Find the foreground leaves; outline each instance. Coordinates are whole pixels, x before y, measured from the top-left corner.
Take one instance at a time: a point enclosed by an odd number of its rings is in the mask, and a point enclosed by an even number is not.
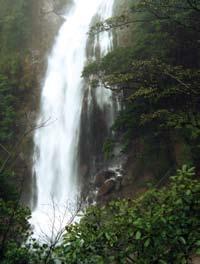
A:
[[[63,263],[145,263],[189,263],[189,256],[194,253],[198,253],[200,236],[199,218],[200,210],[200,184],[197,180],[193,180],[194,172],[194,168],[189,168],[183,165],[183,169],[177,171],[177,175],[171,178],[171,182],[169,187],[158,190],[154,189],[150,190],[136,200],[131,200],[113,201],[106,207],[93,206],[89,208],[80,223],[68,228],[63,243],[57,251]]]

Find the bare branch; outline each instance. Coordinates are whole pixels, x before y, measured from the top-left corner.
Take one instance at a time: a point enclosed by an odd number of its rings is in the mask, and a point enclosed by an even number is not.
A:
[[[72,209],[71,206],[68,208],[67,202],[65,207],[61,208],[55,201],[52,196],[51,203],[51,212],[53,213],[45,213],[48,219],[49,219],[50,227],[50,235],[47,233],[45,233],[49,231],[44,231],[44,229],[40,227],[40,231],[39,238],[41,242],[45,242],[48,246],[43,262],[43,263],[48,264],[51,258],[52,258],[55,249],[59,243],[63,235],[66,231],[67,227],[74,223],[75,219],[80,211],[82,207],[82,199],[77,199],[77,201],[75,205],[75,211],[71,212],[71,217],[69,218],[70,209]]]
[[[7,157],[4,161],[0,168],[0,173],[2,173],[5,169],[9,161],[16,158],[18,156],[19,152],[19,147],[23,142],[25,138],[35,130],[48,126],[49,125],[48,121],[49,123],[50,117],[49,119],[36,126],[32,126],[24,132],[17,142],[8,153]]]
[[[198,7],[198,3],[194,3],[194,1],[191,0],[187,0],[187,2],[189,4],[190,7],[196,11],[200,12],[200,8]],[[196,1],[195,1],[196,2]]]
[[[0,142],[0,147],[8,154],[10,155],[10,153],[5,146],[3,146]]]
[[[181,80],[176,76],[166,71],[165,70],[164,74],[170,77],[175,80],[180,84],[187,89],[185,93],[188,94],[190,94],[190,91],[194,92],[192,93],[197,95],[198,93],[193,89],[192,88],[192,87]],[[182,89],[181,92],[183,92]]]

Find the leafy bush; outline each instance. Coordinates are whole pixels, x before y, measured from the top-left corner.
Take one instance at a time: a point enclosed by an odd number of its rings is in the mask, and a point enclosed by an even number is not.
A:
[[[106,87],[119,93],[123,98],[122,102],[123,106],[115,121],[113,128],[116,132],[111,140],[122,144],[122,150],[127,152],[132,151],[132,146],[139,139],[145,139],[147,143],[149,137],[149,146],[153,137],[157,140],[157,136],[166,138],[171,148],[165,153],[168,155],[167,160],[173,160],[176,164],[176,158],[174,158],[174,145],[173,138],[177,136],[182,139],[183,144],[187,145],[191,150],[186,160],[192,160],[194,165],[199,168],[200,141],[199,108],[200,93],[199,92],[199,62],[200,50],[198,45],[200,34],[199,29],[200,21],[199,17],[200,11],[199,1],[175,0],[167,0],[164,5],[161,1],[153,0],[138,0],[136,1],[129,1],[131,7],[129,12],[120,15],[99,23],[92,27],[90,33],[95,34],[104,30],[109,30],[122,28],[128,25],[130,34],[129,38],[133,40],[129,47],[117,48],[103,58],[92,63],[86,66],[83,72],[83,76],[90,79],[97,86],[99,82],[103,83]],[[109,152],[111,149],[105,148],[105,157],[112,156]],[[156,144],[158,148],[160,144]]]
[[[0,52],[1,56],[6,56],[10,53],[14,54],[17,51],[22,51],[22,48],[25,48],[28,38],[30,30],[30,13],[31,1],[23,0],[14,1],[10,0],[4,1],[5,0],[0,0],[0,4],[1,8],[0,13]]]
[[[200,182],[191,178],[194,176],[194,168],[188,168],[184,165],[182,169],[177,171],[177,175],[171,178],[170,185],[162,190],[151,189],[135,200],[129,200],[113,201],[109,205],[102,207],[97,205],[89,208],[84,216],[79,223],[67,228],[63,243],[58,250],[62,263],[86,264],[91,263],[136,263],[140,264],[158,263],[162,264],[177,263],[188,263],[190,255],[194,253],[200,253],[200,228],[199,224],[200,204]]]
[[[1,263],[22,263],[22,255],[29,253],[25,247],[22,247],[22,243],[25,242],[30,234],[30,226],[28,222],[29,216],[30,218],[30,213],[28,209],[24,208],[19,205],[19,201],[14,202],[12,201],[5,201],[0,198],[0,259]]]

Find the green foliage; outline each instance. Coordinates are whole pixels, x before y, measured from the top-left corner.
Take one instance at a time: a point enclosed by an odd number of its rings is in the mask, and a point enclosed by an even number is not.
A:
[[[7,201],[7,202],[1,199],[0,202],[0,259],[1,263],[12,264],[17,263],[24,263],[24,259],[27,259],[28,253],[27,249],[25,247],[21,247],[21,244],[27,240],[30,233],[30,226],[28,222],[29,216],[30,218],[30,213],[28,209],[21,207],[18,202]]]
[[[8,78],[8,77],[4,75],[0,75],[0,142],[3,143],[10,141],[13,137],[14,130],[14,126],[16,115],[14,107],[15,101],[14,93],[12,88],[12,84]]]
[[[20,0],[16,1],[8,0],[7,1],[1,0],[0,3],[1,8],[0,15],[0,52],[1,56],[6,56],[9,52],[14,53],[17,51],[22,51],[22,48],[25,48],[29,34],[30,26],[30,0],[26,1],[27,0]]]
[[[178,0],[167,0],[163,2],[155,0],[140,0],[134,1],[130,1],[131,11],[112,18],[97,24],[91,28],[90,34],[97,34],[105,30],[118,29],[127,26],[133,28],[134,40],[133,47],[134,45],[135,53],[137,59],[145,59],[155,57],[161,59],[161,58],[165,61],[170,59],[171,62],[185,65],[185,63],[192,65],[194,64],[199,53],[198,38],[199,40],[199,16],[200,10],[198,1]]]
[[[171,178],[171,182],[169,186],[161,190],[151,189],[135,200],[129,200],[113,201],[109,205],[101,207],[95,206],[88,208],[86,213],[79,223],[67,228],[63,243],[58,250],[60,256],[60,260],[64,263],[83,263],[153,263],[189,263],[189,257],[194,253],[199,251],[199,243],[200,237],[199,220],[200,206],[199,202],[200,194],[200,183],[193,179],[194,173],[194,168],[189,168],[183,165],[182,169],[177,171],[177,175]]]
[[[116,72],[115,63],[112,68],[112,62],[107,55],[99,64],[97,80],[101,81],[109,87],[117,87],[116,90],[122,90],[127,97],[126,108],[123,109],[117,119],[113,128],[117,131],[122,131],[125,146],[130,144],[130,140],[139,136],[155,135],[166,133],[170,130],[180,130],[181,134],[185,135],[190,141],[199,137],[200,130],[199,129],[199,111],[198,106],[200,102],[199,77],[199,70],[186,69],[181,66],[173,66],[163,63],[158,60],[142,61],[134,61],[124,64],[128,66],[128,71]],[[92,74],[94,77],[96,68],[87,68],[84,74],[88,75]],[[112,74],[107,74],[107,68],[114,71]],[[123,64],[120,65],[124,68]]]
[[[50,247],[50,245],[40,243],[35,239],[31,237],[32,233],[31,231],[30,224],[28,221],[30,217],[30,210],[21,206],[19,202],[19,197],[16,197],[16,201],[5,201],[0,198],[0,263],[5,264],[33,264],[54,263],[52,259],[53,255],[53,251]]]
[[[133,44],[129,47],[116,49],[101,59],[86,66],[83,72],[83,76],[87,78],[97,85],[101,81],[107,88],[124,95],[124,100],[122,110],[119,114],[113,127],[115,131],[114,136],[111,140],[122,144],[122,151],[129,151],[132,147],[132,143],[139,138],[145,138],[145,144],[150,145],[152,138],[164,138],[168,141],[176,135],[184,139],[186,145],[190,146],[192,158],[196,166],[198,166],[198,157],[200,153],[200,140],[199,106],[200,100],[199,75],[199,59],[200,53],[199,42],[200,34],[199,27],[200,23],[199,16],[200,11],[198,1],[178,0],[167,0],[163,2],[155,0],[140,0],[136,1],[130,1],[131,7],[131,11],[98,24],[91,28],[91,34],[97,34],[101,31],[122,28],[129,25],[129,30],[133,35]],[[166,159],[172,159],[173,153],[173,147],[171,143],[171,148],[168,152]],[[106,147],[105,152],[107,157],[108,152]],[[190,161],[190,156],[186,158]]]
[[[23,94],[26,89],[31,87],[33,83],[33,73],[31,67],[27,68],[27,62],[26,60],[30,57],[26,56],[25,58],[16,53],[15,55],[7,56],[6,60],[3,58],[1,58],[0,63],[0,143],[5,144],[14,142],[16,139],[16,135],[18,130],[17,125],[17,118],[20,116],[17,114],[17,110],[22,103],[19,99]]]
[[[21,96],[26,97],[23,93],[27,88],[30,84],[25,82],[25,77],[32,81],[32,72],[28,72],[31,70],[26,67],[27,63],[17,53],[15,56],[13,55],[7,58],[6,63],[2,58],[0,61],[0,145],[0,191],[0,197],[6,200],[13,199],[17,192],[17,187],[21,178],[22,177],[17,177],[15,172],[10,168],[5,168],[3,171],[1,167],[3,165],[9,154],[10,156],[9,152],[12,152],[13,145],[15,145],[20,133],[20,128],[18,124],[18,120],[20,116],[19,110],[22,105],[22,101],[19,100]]]
[[[17,173],[12,157],[12,152],[18,140],[21,128],[19,127],[18,122],[21,117],[20,110],[23,105],[21,98],[25,99],[24,91],[31,87],[33,83],[33,72],[31,68],[30,60],[26,50],[31,24],[30,14],[31,0],[21,0],[15,1],[11,0],[0,0],[0,89],[0,262],[4,264],[15,264],[30,263],[30,257],[32,254],[29,249],[24,245],[30,233],[30,227],[28,220],[30,214],[29,210],[19,205],[19,198],[21,191],[21,186],[22,176]],[[9,164],[5,167],[3,167],[9,155],[11,158]]]
[[[84,69],[82,74],[84,78],[85,77],[90,77],[90,75],[95,74],[93,75],[100,73],[106,75],[113,74],[113,73],[117,74],[122,73],[126,73],[129,69],[131,66],[134,56],[134,52],[132,49],[128,48],[116,48],[116,49],[106,55],[102,60],[96,61],[87,65]]]
[[[111,154],[113,150],[114,146],[114,141],[112,139],[108,138],[105,142],[103,146],[103,150],[105,155],[105,157],[108,161],[109,158],[111,158]]]

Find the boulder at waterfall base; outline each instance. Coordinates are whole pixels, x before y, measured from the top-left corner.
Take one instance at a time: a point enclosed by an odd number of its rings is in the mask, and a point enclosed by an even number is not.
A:
[[[116,176],[116,173],[114,171],[110,170],[105,170],[103,171],[102,171],[96,174],[94,183],[95,187],[99,187],[98,188],[102,186],[106,180],[113,178],[117,177]]]

